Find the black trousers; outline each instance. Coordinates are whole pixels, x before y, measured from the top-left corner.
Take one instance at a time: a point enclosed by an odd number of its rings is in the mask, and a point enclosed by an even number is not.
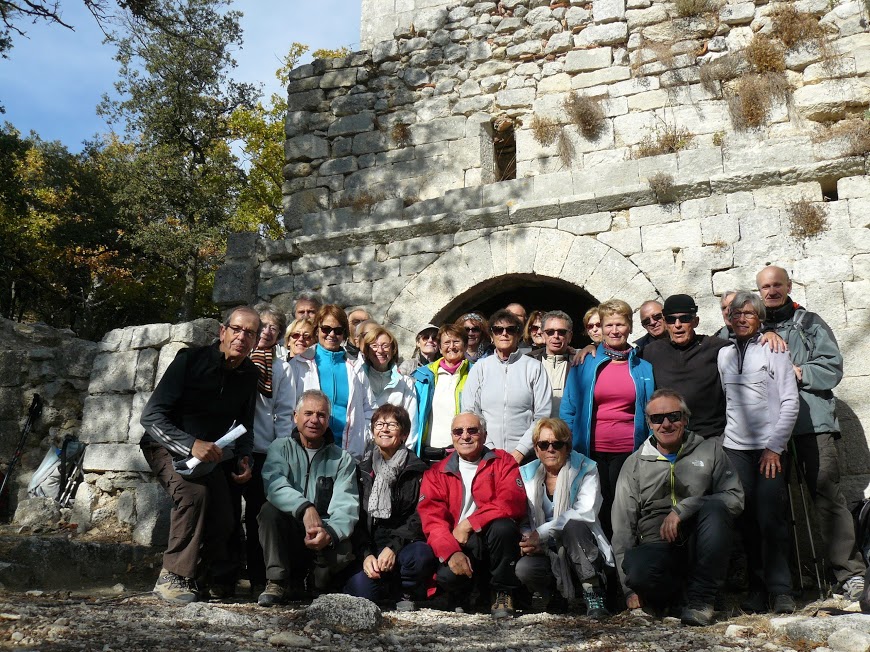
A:
[[[759,469],[758,463],[764,450],[741,451],[725,448],[726,453],[739,477],[744,489],[745,500],[743,513],[737,521],[740,530],[747,556],[750,591],[766,591],[772,594],[790,593],[792,589],[791,573],[789,565],[791,545],[788,518],[789,511],[787,478],[790,457],[786,452],[780,457],[783,471],[772,478],[766,478]]]
[[[478,586],[481,590],[489,588],[480,583],[488,579],[491,587],[498,591],[513,591],[521,586],[514,569],[520,556],[519,542],[521,537],[519,526],[512,519],[502,518],[493,521],[479,533],[473,532],[461,550],[470,558],[474,577],[454,574],[446,562],[441,564],[436,573],[436,582],[450,594],[470,593],[474,581],[478,582]]]
[[[612,538],[612,528],[611,511],[615,496],[617,483],[621,469],[631,452],[617,453],[597,452],[593,451],[590,458],[596,462],[599,475],[602,497],[602,504],[598,515],[603,531],[608,539]]]
[[[573,520],[566,524],[557,540],[552,542],[555,549],[564,548],[574,581],[587,582],[597,586],[604,566],[604,558],[599,549],[596,540],[587,523]],[[553,573],[549,555],[545,554],[525,555],[516,564],[516,574],[518,578],[531,593],[552,594],[556,586],[556,579]]]
[[[259,541],[257,516],[266,500],[262,477],[262,470],[266,457],[265,453],[252,453],[254,463],[251,480],[242,485],[238,485],[229,480],[228,484],[232,497],[235,527],[231,542],[234,549],[231,554],[237,562],[237,567],[232,577],[225,578],[228,581],[236,580],[243,557],[246,562],[248,577],[252,586],[261,586],[266,584],[265,566],[263,551]],[[225,474],[236,472],[235,460],[224,465]],[[244,512],[241,504],[244,497]],[[244,533],[240,526],[244,523]]]
[[[626,584],[648,604],[662,606],[673,603],[679,596],[685,583],[686,597],[689,603],[713,604],[717,593],[727,573],[731,544],[732,517],[721,501],[707,500],[695,516],[680,524],[681,538],[672,543],[664,541],[642,544],[626,551],[623,561],[623,568]]]

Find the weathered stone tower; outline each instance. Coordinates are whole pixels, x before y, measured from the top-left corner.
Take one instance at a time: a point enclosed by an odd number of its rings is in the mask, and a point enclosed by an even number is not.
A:
[[[846,358],[846,377],[837,389],[850,497],[866,485],[870,463],[864,424],[870,424],[870,307],[870,179],[867,175],[870,44],[864,4],[857,0],[804,0],[776,3],[711,0],[522,0],[439,2],[428,0],[364,0],[362,40],[369,50],[299,67],[290,76],[284,175],[286,238],[269,242],[249,233],[232,238],[214,295],[223,306],[267,298],[289,309],[297,291],[315,288],[336,304],[364,304],[399,336],[405,354],[420,323],[453,319],[469,308],[492,309],[518,297],[530,308],[563,306],[577,315],[591,303],[619,296],[635,307],[648,298],[686,291],[701,305],[701,332],[712,332],[721,325],[717,296],[727,289],[752,288],[756,271],[773,262],[792,271],[795,298],[824,317],[836,333]],[[85,408],[83,432],[92,442],[88,460],[90,505],[96,515],[106,496],[118,496],[118,519],[135,525],[144,541],[153,537],[153,526],[142,522],[159,496],[142,473],[137,414],[176,347],[207,338],[207,327],[157,325],[109,333],[102,343]]]

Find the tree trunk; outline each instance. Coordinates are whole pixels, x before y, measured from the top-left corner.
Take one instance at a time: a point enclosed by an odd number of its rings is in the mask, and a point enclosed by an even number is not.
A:
[[[196,299],[198,284],[198,257],[195,252],[190,254],[186,263],[185,272],[185,281],[183,298],[182,302],[181,321],[189,321],[195,318],[195,313]]]

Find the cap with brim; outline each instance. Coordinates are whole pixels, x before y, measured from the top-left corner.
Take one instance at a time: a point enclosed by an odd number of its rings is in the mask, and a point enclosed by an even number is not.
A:
[[[430,323],[428,323],[422,327],[418,329],[416,336],[418,337],[424,332],[429,330],[433,330],[438,331],[439,327]]]
[[[693,298],[685,294],[670,295],[665,301],[663,308],[663,314],[668,315],[689,313],[694,314],[698,313],[698,308]]]

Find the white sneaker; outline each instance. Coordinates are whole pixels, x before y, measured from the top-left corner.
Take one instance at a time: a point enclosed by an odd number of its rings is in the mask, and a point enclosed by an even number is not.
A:
[[[851,600],[858,600],[861,596],[863,592],[865,584],[863,575],[857,575],[850,578],[843,583],[841,590],[842,594],[847,598]]]

